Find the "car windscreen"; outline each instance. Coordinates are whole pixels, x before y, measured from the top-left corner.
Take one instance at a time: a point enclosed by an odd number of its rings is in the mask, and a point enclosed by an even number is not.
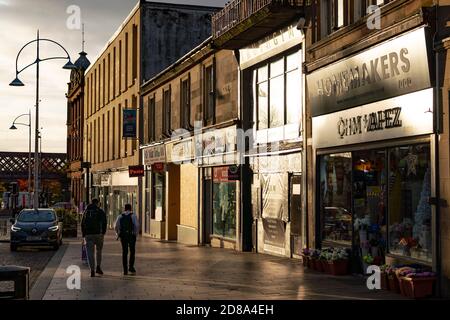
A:
[[[19,214],[18,221],[21,222],[52,222],[56,220],[54,212],[50,211],[37,211],[39,212],[31,211],[26,211],[28,212],[23,212]]]

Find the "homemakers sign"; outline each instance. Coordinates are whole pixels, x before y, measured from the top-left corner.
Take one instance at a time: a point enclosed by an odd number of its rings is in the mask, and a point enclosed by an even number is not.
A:
[[[385,42],[368,50],[345,59],[312,73],[307,76],[309,98],[312,104],[312,117],[318,116],[393,97],[425,89],[431,87],[429,71],[428,57],[425,33],[425,28],[421,28]]]
[[[414,136],[433,133],[433,88],[428,89],[394,98],[334,113],[313,118],[313,141],[316,148],[321,148],[398,138]]]

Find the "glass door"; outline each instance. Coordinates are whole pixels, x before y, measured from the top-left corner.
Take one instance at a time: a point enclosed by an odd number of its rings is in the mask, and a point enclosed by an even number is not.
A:
[[[374,264],[379,265],[384,263],[385,250],[386,246],[387,223],[386,219],[387,199],[387,172],[386,149],[379,150],[366,150],[353,152],[353,191],[354,235],[354,246],[364,269],[369,265]]]

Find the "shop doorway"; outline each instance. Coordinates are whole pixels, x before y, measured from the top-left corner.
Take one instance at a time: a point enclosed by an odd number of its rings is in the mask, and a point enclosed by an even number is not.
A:
[[[291,226],[291,256],[295,255],[300,256],[302,248],[301,234],[302,226],[302,198],[301,194],[302,177],[300,174],[294,174],[289,177],[289,199]]]
[[[203,199],[203,235],[202,240],[203,238],[202,244],[210,244],[211,240],[210,236],[212,233],[212,179],[205,179],[203,183],[204,196]]]
[[[180,223],[180,165],[170,164],[168,167],[168,203],[166,225],[166,240],[177,240],[177,227]]]

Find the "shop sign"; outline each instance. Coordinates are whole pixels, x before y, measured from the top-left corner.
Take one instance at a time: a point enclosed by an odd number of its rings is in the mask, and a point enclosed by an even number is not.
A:
[[[307,76],[309,98],[312,106],[312,117],[318,116],[389,98],[406,94],[431,87],[425,28],[421,28],[398,37],[387,41],[370,49],[323,68]]]
[[[165,170],[165,163],[159,162],[160,163],[155,163],[151,165],[152,172],[159,173],[164,172]]]
[[[102,187],[106,187],[111,186],[111,175],[109,174],[102,174],[101,177],[101,185]]]
[[[303,41],[303,35],[302,31],[297,29],[296,24],[292,24],[287,27],[273,33],[259,41],[247,47],[240,50],[240,60],[241,68],[244,69],[287,50],[299,44]]]
[[[149,166],[153,164],[153,163],[162,162],[166,162],[166,149],[164,144],[163,144],[156,146],[147,148],[143,150],[144,156],[144,165],[148,165]]]
[[[123,138],[137,138],[137,110],[135,109],[124,109],[123,112]]]
[[[219,167],[213,168],[213,178],[215,182],[232,182],[240,179],[240,170],[239,166],[227,166],[225,167]]]
[[[228,180],[232,181],[239,180],[240,180],[240,172],[241,174],[240,167],[237,165],[233,165],[228,167]]]
[[[194,157],[194,149],[193,140],[194,139],[191,138],[187,139],[183,139],[183,141],[174,144],[172,148],[171,155],[171,162],[178,164],[178,163],[191,162]]]
[[[137,166],[129,166],[129,176],[130,178],[139,177],[143,177],[145,174],[145,170],[143,165],[139,165]]]
[[[263,221],[264,235],[264,244],[267,245],[281,248],[285,248],[285,222],[281,220],[275,219],[266,218],[261,221]]]
[[[237,126],[227,128],[207,131],[202,134],[195,135],[195,157],[200,163],[209,165],[226,164],[236,162],[234,155],[237,149]]]
[[[433,133],[433,89],[427,89],[421,91],[355,108],[313,118],[313,140],[316,148],[329,147],[350,144],[360,143],[428,134]]]

